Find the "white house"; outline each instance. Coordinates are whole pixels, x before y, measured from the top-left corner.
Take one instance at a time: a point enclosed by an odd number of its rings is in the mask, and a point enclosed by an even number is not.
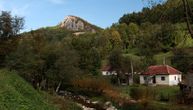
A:
[[[110,66],[104,66],[101,70],[103,76],[112,77],[118,77],[116,76],[120,77],[118,78],[121,84],[124,85],[129,85],[133,84],[132,74],[130,73],[119,71],[120,74],[117,74],[119,73]]]
[[[106,76],[117,75],[117,72],[112,69],[111,66],[104,66],[101,70],[103,76]]]
[[[140,84],[148,84],[163,85],[167,85],[171,86],[176,85],[181,82],[182,78],[181,72],[174,68],[170,66],[166,65],[159,65],[155,66],[152,66],[148,67],[147,71],[141,74],[140,75]]]

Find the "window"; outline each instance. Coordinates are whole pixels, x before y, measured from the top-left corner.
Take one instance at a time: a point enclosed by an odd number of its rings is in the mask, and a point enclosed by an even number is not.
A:
[[[147,80],[147,78],[148,77],[144,76],[144,80]]]
[[[161,80],[164,81],[165,81],[165,77],[161,77]]]
[[[176,76],[174,78],[176,81]]]

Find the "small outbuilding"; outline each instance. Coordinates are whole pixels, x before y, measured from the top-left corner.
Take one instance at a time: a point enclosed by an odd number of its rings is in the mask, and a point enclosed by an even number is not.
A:
[[[113,77],[118,80],[120,81],[117,81],[121,83],[119,84],[126,85],[132,85],[133,84],[133,80],[132,73],[124,72],[120,71],[118,72],[112,68],[113,67],[106,65],[108,66],[104,66],[101,70],[102,75],[104,76],[113,78]]]
[[[140,84],[145,84],[150,85],[148,84],[159,85],[168,85],[170,86],[177,85],[181,82],[182,78],[181,72],[174,68],[168,65],[156,65],[154,66],[150,66],[146,71],[141,74],[140,75]]]
[[[117,72],[114,70],[113,70],[111,66],[104,66],[101,70],[103,76],[106,76],[117,75]]]

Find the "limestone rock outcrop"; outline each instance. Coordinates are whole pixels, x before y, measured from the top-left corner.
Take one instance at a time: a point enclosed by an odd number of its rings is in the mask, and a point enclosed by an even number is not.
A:
[[[62,28],[65,28],[71,31],[82,32],[91,32],[95,33],[96,31],[91,24],[84,20],[78,17],[74,16],[67,16],[60,24],[59,26]]]

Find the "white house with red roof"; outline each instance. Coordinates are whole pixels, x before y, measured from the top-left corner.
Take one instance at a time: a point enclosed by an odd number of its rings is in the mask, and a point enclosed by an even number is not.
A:
[[[155,65],[157,66],[152,66],[148,67],[147,71],[146,71],[141,74],[140,75],[140,84],[148,84],[163,85],[170,85],[168,86],[178,85],[179,82],[181,82],[182,78],[181,72],[174,68],[170,66],[166,65]]]
[[[103,76],[106,76],[117,75],[117,72],[113,70],[111,66],[104,66],[101,70]]]

